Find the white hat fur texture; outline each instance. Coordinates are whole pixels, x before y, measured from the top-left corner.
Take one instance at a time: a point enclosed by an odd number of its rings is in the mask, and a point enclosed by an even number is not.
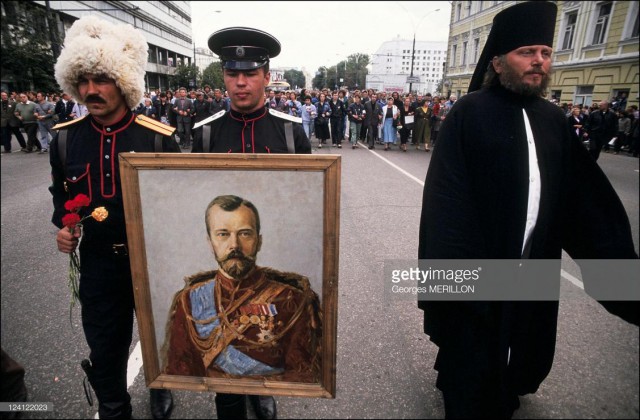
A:
[[[82,103],[77,88],[78,77],[84,74],[105,75],[114,80],[121,91],[129,108],[135,108],[140,102],[143,97],[145,88],[145,70],[148,54],[148,44],[140,31],[127,24],[114,24],[91,15],[80,18],[72,25],[65,38],[64,47],[55,66],[55,76],[58,83],[64,91],[72,95],[78,102]]]

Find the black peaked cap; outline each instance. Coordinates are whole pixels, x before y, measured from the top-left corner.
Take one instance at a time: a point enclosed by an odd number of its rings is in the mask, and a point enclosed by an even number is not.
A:
[[[279,41],[271,35],[263,31],[254,28],[242,27],[231,27],[216,31],[209,37],[208,46],[215,54],[219,56],[224,69],[247,70],[259,68],[267,64],[270,58],[276,57],[281,52],[281,46]]]

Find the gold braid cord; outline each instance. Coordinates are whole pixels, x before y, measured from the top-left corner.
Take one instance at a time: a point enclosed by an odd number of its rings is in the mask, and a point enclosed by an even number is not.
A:
[[[237,338],[247,344],[242,346],[247,349],[252,349],[264,347],[274,344],[288,332],[295,324],[301,315],[305,307],[305,300],[303,300],[292,317],[289,322],[278,334],[274,334],[271,338],[266,339],[262,342],[258,342],[247,338],[242,334],[247,328],[242,329],[243,324],[239,329],[236,329],[227,317],[227,311],[220,311],[221,315],[220,319],[223,324],[236,335]],[[252,303],[260,304],[265,303],[269,303],[272,298],[280,294],[287,286],[279,284],[268,290],[264,290]],[[218,307],[222,309],[220,293],[216,289],[216,299]],[[233,313],[235,310],[229,310],[228,313]],[[255,285],[257,289],[258,284]]]
[[[184,313],[189,321],[188,326],[189,339],[201,354],[205,368],[208,368],[215,358],[235,339],[241,340],[245,349],[254,349],[274,345],[280,339],[293,327],[304,311],[307,299],[303,299],[286,326],[277,334],[261,342],[254,341],[245,337],[244,332],[253,324],[241,324],[238,328],[230,322],[227,314],[232,314],[252,297],[251,303],[261,304],[268,303],[285,289],[286,285],[276,284],[272,287],[263,290],[256,296],[254,291],[259,289],[266,280],[263,274],[258,282],[236,299],[235,295],[239,287],[239,283],[230,295],[228,310],[222,304],[222,288],[221,281],[216,278],[214,288],[214,296],[219,315],[207,319],[201,320],[194,319],[191,315],[187,303],[189,293],[184,293],[180,302]],[[213,322],[218,319],[221,323],[205,338],[200,337],[195,326],[197,324],[204,325]]]
[[[220,316],[215,316],[205,320],[197,320],[192,317],[187,307],[186,300],[190,294],[185,293],[182,298],[183,311],[189,320],[188,327],[189,338],[193,344],[199,351],[202,357],[205,368],[209,366],[214,359],[236,338],[219,325],[205,338],[200,337],[195,327],[195,323],[202,324],[208,324],[220,318]],[[236,310],[254,294],[254,290],[248,290],[230,306],[230,310]],[[220,281],[215,279],[216,294],[219,292],[218,287]],[[244,331],[248,326],[242,329]]]

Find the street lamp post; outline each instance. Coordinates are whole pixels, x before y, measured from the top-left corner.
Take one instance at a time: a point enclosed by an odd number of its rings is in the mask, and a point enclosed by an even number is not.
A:
[[[356,53],[355,58],[355,84],[356,90],[358,87],[358,56]]]
[[[343,76],[344,77],[340,78],[339,84],[339,88],[341,88],[346,83],[347,77],[347,59],[345,59],[345,63]]]
[[[197,85],[197,72],[198,74],[197,68],[196,47],[195,43],[195,39],[193,39],[193,79],[192,81],[193,85],[193,89],[196,89]]]
[[[414,25],[413,43],[412,47],[411,64],[410,74],[409,93],[412,93],[413,76],[414,66],[415,51],[416,33],[418,27],[423,20],[429,15],[434,12],[437,12],[441,9],[437,9],[433,10],[426,13],[420,20],[417,25]]]

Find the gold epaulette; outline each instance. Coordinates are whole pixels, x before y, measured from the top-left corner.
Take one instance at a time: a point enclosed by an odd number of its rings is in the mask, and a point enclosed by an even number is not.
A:
[[[85,118],[88,114],[86,115],[73,120],[57,124],[51,128],[54,130],[58,130],[62,128],[65,128],[72,125],[77,123]]]
[[[162,123],[156,120],[143,115],[137,115],[135,119],[136,123],[165,136],[170,136],[175,132],[176,128],[170,126]]]

